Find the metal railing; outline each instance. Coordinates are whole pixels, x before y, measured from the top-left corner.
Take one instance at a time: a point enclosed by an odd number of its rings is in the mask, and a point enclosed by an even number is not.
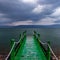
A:
[[[19,43],[20,41],[16,42],[15,41],[9,53],[5,59],[5,60],[9,60],[7,59],[9,58],[11,54],[13,49],[14,49],[15,45]]]
[[[14,42],[11,49],[9,53],[5,59],[6,60],[8,60],[9,59],[12,52],[16,44],[17,45],[18,45],[22,39],[23,39],[25,35],[23,35],[18,42]]]
[[[47,45],[49,48],[52,55],[54,56],[55,60],[59,60],[58,59],[54,52],[53,51],[53,50],[49,44],[47,43],[43,43],[38,37],[39,33],[38,35],[35,31],[34,33],[37,38],[38,38],[39,42],[43,45]]]
[[[6,60],[8,60],[9,56],[10,58],[11,53],[14,48],[16,43],[14,41],[14,43],[8,55],[5,59]]]
[[[57,60],[58,60],[58,59],[54,52],[53,51],[53,50],[49,44],[47,43],[43,43],[43,42],[39,40],[42,45],[47,45],[50,49],[50,51],[55,58]]]

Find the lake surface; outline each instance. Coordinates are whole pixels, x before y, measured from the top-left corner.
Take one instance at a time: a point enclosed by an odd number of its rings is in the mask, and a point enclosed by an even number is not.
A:
[[[16,41],[20,40],[19,39],[19,35],[25,30],[27,30],[27,35],[31,36],[32,35],[34,30],[41,34],[40,40],[44,42],[46,42],[50,40],[52,49],[53,49],[56,55],[60,55],[60,28],[52,28],[54,29],[48,28],[1,28],[0,31],[0,54],[5,54],[6,53],[7,54],[10,50],[10,41],[13,37],[15,40]]]

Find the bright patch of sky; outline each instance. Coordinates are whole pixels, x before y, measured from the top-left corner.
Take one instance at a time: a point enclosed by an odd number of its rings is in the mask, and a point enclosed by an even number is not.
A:
[[[22,2],[27,3],[32,3],[30,4],[34,3],[32,4],[37,3],[38,0],[22,0]]]
[[[60,7],[58,7],[54,10],[53,11],[52,16],[59,17],[60,17]]]
[[[36,8],[35,7],[32,11],[33,13],[38,14],[42,12],[43,12],[43,11],[45,7],[44,5],[37,5]]]

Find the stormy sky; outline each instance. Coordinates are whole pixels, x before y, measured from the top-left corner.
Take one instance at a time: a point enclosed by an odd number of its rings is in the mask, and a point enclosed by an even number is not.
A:
[[[25,25],[51,25],[60,24],[60,0],[0,0],[0,26],[12,26]]]

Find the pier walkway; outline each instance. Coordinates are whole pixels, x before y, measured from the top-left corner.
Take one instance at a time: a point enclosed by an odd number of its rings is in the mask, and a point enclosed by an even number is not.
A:
[[[28,36],[26,35],[26,31],[24,31],[22,35],[21,34],[18,42],[13,41],[15,40],[13,38],[10,43],[11,45],[10,44],[11,48],[11,49],[8,55],[5,60],[52,60],[51,57],[50,50],[51,50],[49,46],[46,46],[48,47],[46,49],[40,41],[40,34],[38,34],[34,31],[33,35],[32,36]],[[49,45],[50,45],[50,42],[48,42],[48,45]],[[58,60],[57,57],[56,60]],[[55,55],[55,57],[56,57],[56,56]]]
[[[15,58],[15,60],[47,60],[40,46],[37,41],[32,38],[34,37],[27,37],[26,41],[24,42],[23,43],[17,54]]]

